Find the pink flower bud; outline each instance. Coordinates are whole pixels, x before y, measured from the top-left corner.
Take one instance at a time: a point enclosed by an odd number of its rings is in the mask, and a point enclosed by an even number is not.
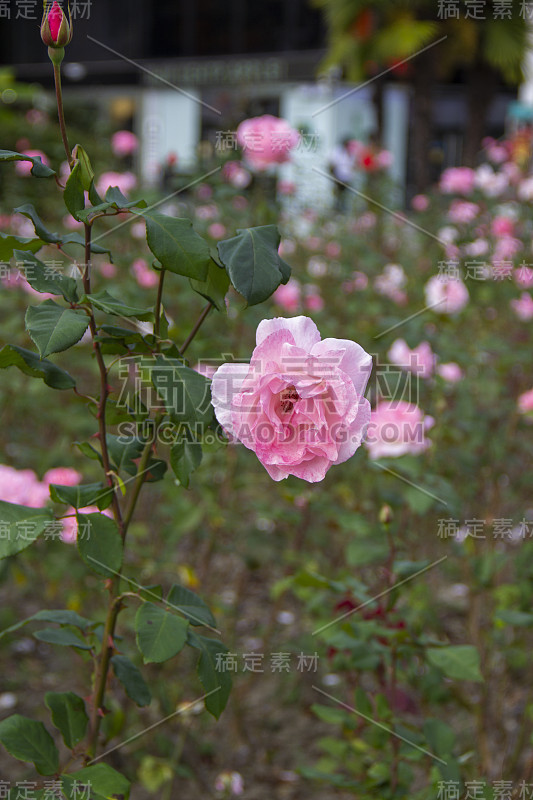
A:
[[[62,48],[70,42],[72,38],[72,26],[69,13],[69,21],[67,18],[57,0],[54,0],[53,5],[46,4],[41,25],[41,37],[44,44],[53,49],[58,49]]]

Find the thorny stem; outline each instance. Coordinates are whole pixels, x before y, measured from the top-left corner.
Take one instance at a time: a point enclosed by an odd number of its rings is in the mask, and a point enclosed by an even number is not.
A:
[[[59,124],[63,143],[65,150],[67,161],[70,167],[72,160],[72,156],[68,140],[66,129],[64,114],[62,93],[60,65],[55,63],[53,66],[54,72],[54,77],[56,96],[58,111]]]

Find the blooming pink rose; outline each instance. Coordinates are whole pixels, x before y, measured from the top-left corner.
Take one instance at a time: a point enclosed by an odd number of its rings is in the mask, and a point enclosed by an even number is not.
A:
[[[275,303],[289,313],[294,313],[300,308],[301,288],[299,282],[292,277],[287,284],[278,286],[272,297]]]
[[[30,161],[15,161],[15,169],[18,174],[22,176],[29,176],[33,167],[33,163]],[[32,150],[28,149],[23,152],[23,154],[33,157],[39,157],[45,166],[51,166],[47,157],[41,150]]]
[[[469,293],[464,283],[460,278],[451,276],[433,275],[425,285],[425,296],[427,305],[433,308],[437,313],[454,314],[460,311],[469,302]]]
[[[453,167],[447,169],[442,173],[439,186],[441,191],[446,194],[459,194],[468,195],[473,191],[475,179],[475,173],[473,169],[466,167]]]
[[[309,285],[305,287],[305,294],[304,305],[307,310],[313,312],[318,312],[323,310],[325,304],[318,287],[319,286]]]
[[[522,242],[519,239],[508,236],[503,236],[498,239],[495,245],[492,258],[493,262],[504,261],[511,259],[523,248]]]
[[[131,268],[131,270],[139,286],[143,288],[153,288],[158,284],[159,280],[158,274],[152,269],[149,266],[145,259],[140,258],[133,261]]]
[[[444,363],[437,366],[436,371],[438,375],[448,382],[453,383],[460,381],[463,377],[463,372],[457,363],[453,362],[447,362],[449,363]]]
[[[341,254],[342,250],[341,246],[338,242],[332,241],[326,244],[325,249],[325,254],[330,258],[338,258]]]
[[[523,321],[528,321],[533,318],[533,299],[528,292],[523,292],[519,299],[514,299],[510,301],[510,305],[518,317]]]
[[[251,183],[252,177],[250,173],[243,165],[240,161],[233,160],[225,163],[222,169],[222,177],[235,188],[240,189],[244,189]]]
[[[380,401],[371,415],[371,421],[368,427],[365,443],[372,459],[384,457],[395,457],[410,453],[417,454],[427,449],[431,443],[425,436],[425,432],[434,424],[434,420],[429,416],[425,416],[418,406],[402,401]]]
[[[137,136],[133,132],[125,130],[115,132],[111,138],[111,145],[113,153],[118,157],[122,157],[132,155],[137,149],[139,144]]]
[[[233,363],[224,364],[216,371],[212,384],[212,401],[218,421],[233,440],[238,440],[255,453],[271,477],[277,481],[293,475],[309,482],[321,481],[330,467],[348,460],[361,444],[365,428],[370,418],[370,405],[363,395],[372,369],[372,357],[353,341],[332,338],[321,340],[319,331],[311,319],[301,316],[289,319],[279,318],[261,321],[256,332],[256,345],[249,364]]]
[[[114,186],[118,187],[121,193],[127,196],[129,192],[133,190],[137,184],[137,177],[131,172],[118,173],[110,171],[102,174],[98,179],[96,183],[96,189],[99,195],[104,197],[109,187]]]
[[[420,343],[416,348],[410,349],[403,339],[397,339],[392,345],[388,352],[388,356],[392,363],[423,378],[429,378],[433,374],[436,358],[429,343],[425,341]]]
[[[83,476],[79,472],[72,468],[66,467],[59,467],[48,470],[43,477],[43,483],[48,484],[46,485],[55,484],[65,486],[73,486],[78,485],[81,481]]]
[[[269,115],[247,119],[238,126],[236,134],[238,143],[243,149],[244,155],[250,166],[259,171],[265,170],[272,164],[283,163],[289,160],[289,153],[299,142],[300,136],[298,132],[292,128],[286,120]]]
[[[487,253],[489,249],[489,244],[487,240],[483,238],[479,237],[473,241],[468,243],[464,246],[464,250],[467,255],[474,256],[478,256],[483,255]]]
[[[422,212],[426,210],[429,206],[429,200],[427,196],[422,194],[418,194],[413,197],[411,201],[411,205],[414,210]]]
[[[526,392],[520,395],[518,399],[518,408],[520,413],[527,414],[533,412],[533,389],[531,389]]]

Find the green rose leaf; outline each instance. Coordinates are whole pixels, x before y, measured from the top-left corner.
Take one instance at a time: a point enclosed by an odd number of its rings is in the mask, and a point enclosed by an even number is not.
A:
[[[11,366],[15,366],[20,369],[23,373],[33,377],[41,378],[48,386],[59,390],[72,389],[76,385],[74,379],[65,371],[61,369],[51,362],[45,359],[41,359],[33,352],[14,345],[5,345],[0,352],[0,370]]]
[[[483,677],[480,671],[480,661],[479,654],[475,646],[469,645],[455,645],[432,648],[427,648],[426,653],[427,659],[430,664],[440,669],[447,677],[458,680],[482,682]]]
[[[137,472],[137,466],[134,461],[139,459],[144,449],[144,442],[136,437],[119,436],[112,434],[107,434],[106,439],[109,455],[117,472],[125,471],[128,475],[135,475]]]
[[[208,626],[214,628],[216,625],[216,621],[212,613],[206,604],[200,597],[190,590],[175,583],[171,588],[166,601],[168,605],[182,613],[190,622],[193,626]]]
[[[91,648],[79,635],[72,631],[62,628],[47,628],[36,632],[32,635],[39,640],[51,644],[69,647],[76,647],[82,650],[90,650]]]
[[[66,746],[72,750],[85,736],[89,720],[87,715],[84,700],[73,692],[48,692],[45,696],[45,703],[51,712],[53,724],[60,732]]]
[[[19,213],[29,218],[32,222],[37,236],[42,240],[47,243],[57,244],[61,241],[61,237],[56,233],[49,231],[46,227],[32,204],[25,204],[14,209],[14,213]]]
[[[22,761],[33,763],[37,771],[43,775],[53,775],[59,771],[59,754],[51,736],[45,727],[43,723],[15,714],[0,722],[0,741],[11,755]]]
[[[94,306],[100,310],[111,315],[125,317],[132,317],[141,320],[153,321],[154,317],[152,310],[131,307],[127,306],[120,300],[112,296],[106,289],[97,293],[83,296],[82,302],[89,302]]]
[[[13,255],[22,268],[27,281],[38,292],[62,295],[67,302],[76,302],[78,298],[76,280],[48,267],[33,255],[26,253],[15,248]]]
[[[77,627],[81,630],[85,630],[89,625],[94,624],[89,620],[82,617],[75,612],[70,610],[53,610],[43,609],[35,614],[19,622],[0,632],[0,639],[33,621],[53,622],[62,625],[69,625]]]
[[[202,281],[207,279],[211,259],[207,242],[193,230],[191,220],[171,217],[153,212],[145,215],[148,246],[164,268],[177,274]]]
[[[26,327],[32,339],[38,348],[42,359],[53,353],[64,351],[79,341],[85,332],[89,324],[89,318],[86,313],[62,307],[52,300],[47,300],[39,306],[30,306],[26,313]]]
[[[190,425],[207,425],[213,420],[213,411],[210,399],[210,381],[195,371],[185,366],[179,360],[160,356],[153,367],[151,363],[149,367],[151,380],[166,408],[174,421],[186,423]]]
[[[217,310],[226,312],[225,299],[230,285],[230,281],[226,270],[211,259],[206,279],[202,281],[193,279],[190,280],[190,284],[195,291],[213,304]]]
[[[140,671],[131,660],[122,655],[114,655],[111,660],[114,672],[117,678],[124,687],[127,694],[138,706],[143,707],[149,705],[151,701],[151,693]]]
[[[26,548],[31,544],[42,534],[53,519],[51,512],[45,509],[37,509],[9,503],[4,501],[0,501],[0,559],[14,555]]]
[[[85,207],[85,198],[81,172],[81,166],[78,160],[74,166],[67,181],[63,195],[64,202],[68,210],[75,220],[79,220],[78,212],[83,211]]]
[[[178,441],[171,447],[170,454],[170,462],[172,469],[183,487],[188,488],[190,475],[199,467],[202,460],[202,445],[198,442],[190,441]]]
[[[73,486],[65,486],[53,484],[50,485],[50,493],[51,499],[55,502],[67,504],[77,509],[95,505],[101,510],[106,508],[111,504],[113,496],[113,489],[102,482],[90,484]]]
[[[13,236],[13,235],[0,232],[0,261],[9,261],[15,250],[34,253],[43,247],[44,242],[37,238]]]
[[[107,800],[128,800],[130,792],[130,782],[122,775],[107,764],[99,763],[82,769],[74,773],[66,774],[61,776],[64,792],[67,798],[73,798],[80,795],[82,787],[89,787],[90,796],[96,800],[103,798]]]
[[[135,621],[136,638],[138,647],[146,663],[155,662],[160,663],[168,660],[181,651],[186,642],[189,622],[149,602],[145,602],[138,610]]]
[[[273,224],[245,229],[238,229],[236,237],[219,242],[217,246],[220,259],[226,268],[233,286],[247,301],[249,305],[254,305],[262,302],[272,295],[281,283],[287,283],[291,273],[290,267],[282,260],[278,253],[280,237],[277,229]]]
[[[115,522],[103,514],[93,513],[95,514],[78,514],[78,533],[77,542],[78,550],[84,562],[95,572],[106,577],[112,577],[117,574],[122,564],[123,544]]]
[[[230,673],[223,669],[222,660],[228,649],[221,642],[198,635],[189,631],[187,643],[193,647],[200,650],[200,657],[198,663],[198,674],[205,691],[209,696],[205,698],[205,704],[207,709],[217,720],[226,706],[231,690],[232,684]]]
[[[54,170],[44,164],[40,156],[34,157],[14,151],[4,150],[0,150],[0,161],[10,162],[11,161],[30,161],[33,165],[31,170],[31,174],[40,178],[46,178],[54,176],[56,174]]]

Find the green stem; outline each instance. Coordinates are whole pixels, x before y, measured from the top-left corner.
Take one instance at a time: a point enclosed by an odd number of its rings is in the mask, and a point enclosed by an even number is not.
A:
[[[213,307],[213,303],[209,302],[200,315],[191,332],[184,343],[180,349],[180,354],[183,355],[195,337],[199,330],[201,326],[207,317],[210,311]]]
[[[54,62],[53,67],[56,96],[58,111],[59,124],[63,143],[65,150],[67,161],[70,167],[72,160],[72,156],[68,140],[64,114],[62,93],[61,78],[60,65]]]

